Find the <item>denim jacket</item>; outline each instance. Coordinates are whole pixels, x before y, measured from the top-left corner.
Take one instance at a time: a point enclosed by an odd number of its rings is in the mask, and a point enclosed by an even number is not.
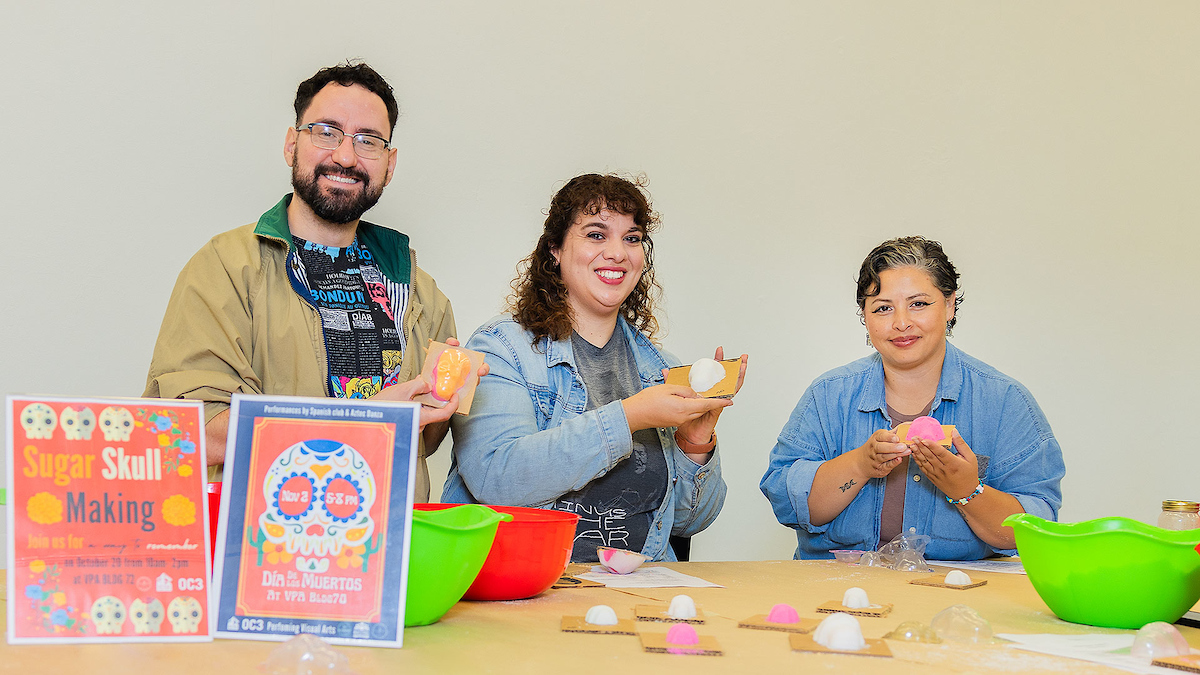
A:
[[[862,446],[875,431],[890,427],[885,408],[884,373],[880,356],[874,354],[820,376],[804,393],[770,453],[769,466],[759,486],[768,498],[780,523],[797,530],[796,558],[828,558],[832,549],[874,549],[878,540],[886,478],[872,478],[848,506],[831,522],[818,527],[809,520],[808,497],[820,463]],[[984,485],[1013,495],[1027,513],[1054,520],[1061,503],[1060,479],[1066,474],[1061,450],[1042,411],[1023,385],[947,343],[943,368],[930,414],[944,424],[953,424],[979,459],[981,481]],[[966,560],[983,558],[995,552],[1010,554],[1014,552],[994,549],[977,537],[957,510],[910,460],[905,497],[903,527],[933,537],[924,555],[930,559]]]
[[[586,411],[587,393],[575,362],[570,338],[555,342],[543,337],[533,346],[532,335],[508,316],[498,316],[479,328],[464,346],[484,353],[491,372],[477,385],[469,416],[453,416],[453,460],[441,499],[448,503],[480,503],[547,508],[561,495],[581,488],[609,471],[632,453],[632,436],[620,400]],[[705,529],[719,515],[727,489],[721,477],[719,450],[701,467],[682,453],[674,439],[674,428],[658,428],[670,483],[651,525],[642,553],[656,560],[675,560],[668,542],[669,535],[690,536]],[[648,338],[618,318],[618,330],[624,330],[644,387],[663,383],[661,369],[680,364],[675,357],[655,347]]]

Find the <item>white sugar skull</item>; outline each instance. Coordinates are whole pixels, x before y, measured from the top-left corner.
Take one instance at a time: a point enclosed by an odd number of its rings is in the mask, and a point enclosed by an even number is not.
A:
[[[158,633],[165,616],[165,612],[162,602],[156,598],[147,603],[138,598],[132,601],[129,608],[130,619],[137,633]]]
[[[95,626],[97,634],[119,634],[126,619],[126,608],[123,602],[114,596],[104,596],[94,601],[91,607],[90,614],[91,621]]]
[[[196,633],[200,627],[203,614],[200,602],[191,596],[180,596],[171,600],[168,606],[167,615],[174,633]]]
[[[24,408],[20,417],[20,421],[25,431],[27,439],[51,439],[56,425],[56,416],[52,408],[42,403],[31,403]]]
[[[258,519],[267,539],[295,556],[297,569],[308,572],[323,572],[329,568],[329,559],[337,556],[344,547],[354,547],[368,542],[374,531],[374,523],[369,514],[378,491],[370,466],[357,450],[339,441],[314,439],[297,443],[284,450],[272,463],[266,474],[263,489],[268,506]]]
[[[102,431],[106,441],[128,441],[133,430],[134,422],[132,414],[126,409],[121,407],[107,407],[99,414],[99,426]]]
[[[85,405],[69,405],[62,410],[59,416],[59,420],[67,440],[90,440],[96,425],[96,418],[94,412]]]

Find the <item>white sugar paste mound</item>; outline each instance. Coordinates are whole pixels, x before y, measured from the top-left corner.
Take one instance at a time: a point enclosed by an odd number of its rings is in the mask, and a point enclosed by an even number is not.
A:
[[[944,583],[947,585],[963,586],[970,585],[972,582],[971,578],[964,572],[960,570],[953,570],[946,575]]]
[[[670,604],[667,612],[668,616],[674,619],[682,620],[695,618],[697,614],[695,603],[693,599],[687,595],[680,594],[673,597]]]
[[[718,361],[708,358],[701,358],[692,364],[689,374],[689,385],[697,394],[710,390],[725,377],[725,369]]]
[[[593,625],[604,626],[610,626],[617,625],[618,620],[614,609],[606,605],[597,605],[590,608],[587,612],[585,619],[586,623]]]
[[[813,632],[813,640],[828,649],[842,651],[857,651],[867,647],[857,618],[845,613],[839,612],[831,615],[822,621]]]
[[[871,607],[867,594],[864,589],[857,587],[851,587],[845,593],[842,602],[842,606],[853,609],[860,609]]]
[[[1147,663],[1159,658],[1190,654],[1190,647],[1186,640],[1173,625],[1163,622],[1153,622],[1146,625],[1135,634],[1134,641],[1130,649],[1131,655]]]

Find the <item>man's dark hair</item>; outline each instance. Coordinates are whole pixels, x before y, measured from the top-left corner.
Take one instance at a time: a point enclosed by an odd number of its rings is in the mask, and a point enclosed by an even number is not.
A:
[[[301,124],[303,116],[316,94],[331,82],[343,86],[359,85],[380,97],[386,106],[391,127],[389,135],[393,132],[399,115],[398,105],[391,87],[381,75],[365,63],[352,63],[348,61],[335,66],[323,68],[314,75],[300,84],[297,90],[294,105],[297,126]]]

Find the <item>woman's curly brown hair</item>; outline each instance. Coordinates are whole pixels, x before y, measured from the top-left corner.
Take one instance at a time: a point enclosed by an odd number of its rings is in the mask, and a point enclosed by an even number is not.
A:
[[[542,233],[533,252],[518,264],[518,274],[511,284],[514,293],[508,298],[508,309],[520,325],[534,334],[534,343],[547,336],[555,341],[567,338],[573,329],[572,316],[560,270],[552,251],[561,249],[568,231],[580,215],[595,215],[606,209],[631,216],[643,235],[642,243],[645,254],[644,272],[633,290],[620,307],[620,315],[639,331],[653,338],[659,327],[653,311],[662,289],[654,279],[652,232],[659,227],[659,216],[652,210],[644,176],[631,181],[615,175],[585,174],[571,179],[553,196]]]

